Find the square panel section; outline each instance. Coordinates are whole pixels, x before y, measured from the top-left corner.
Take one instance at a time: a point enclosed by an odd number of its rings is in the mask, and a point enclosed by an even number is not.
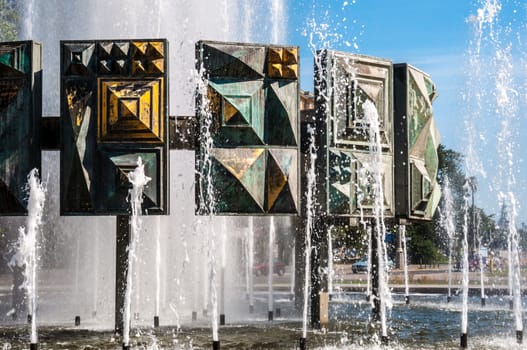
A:
[[[116,80],[104,78],[98,78],[98,107],[99,113],[98,142],[131,142],[135,141],[156,144],[163,144],[165,129],[164,121],[163,78],[153,79]]]
[[[339,216],[357,218],[367,218],[375,216],[374,203],[382,204],[384,218],[394,217],[393,126],[392,116],[393,110],[393,81],[391,61],[385,59],[328,50],[317,52],[321,64],[315,66],[315,81],[320,82],[315,88],[315,105],[317,125],[322,135],[318,146],[317,160],[318,178],[329,180],[319,185],[321,207],[330,216]]]
[[[62,68],[61,73],[61,118],[62,128],[61,163],[61,215],[126,215],[130,213],[130,205],[127,199],[128,192],[127,173],[137,166],[137,158],[141,157],[152,180],[146,187],[142,211],[149,214],[168,214],[168,134],[166,130],[168,123],[167,82],[167,41],[162,39],[142,40],[120,40],[61,41]]]
[[[415,221],[424,221],[431,220],[438,206],[441,194],[440,187],[437,180],[438,164],[439,160],[437,152],[440,142],[440,136],[434,120],[432,104],[437,96],[436,88],[429,75],[408,64],[394,64],[395,105],[394,122],[396,126],[395,133],[395,141],[396,207],[396,216]]]
[[[30,41],[12,42],[0,43],[0,215],[27,215],[27,194],[25,190],[27,182],[27,176],[33,168],[40,170],[41,162],[40,130],[42,98],[41,44]]]
[[[203,75],[207,77],[205,91],[198,96],[198,119],[200,124],[196,156],[196,203],[214,203],[206,208],[196,208],[199,214],[213,213],[222,214],[297,214],[299,210],[299,117],[298,48],[264,45],[228,43],[202,41],[196,45],[197,69],[204,69]],[[207,193],[206,189],[212,189],[212,193]],[[206,177],[210,169],[211,175]]]

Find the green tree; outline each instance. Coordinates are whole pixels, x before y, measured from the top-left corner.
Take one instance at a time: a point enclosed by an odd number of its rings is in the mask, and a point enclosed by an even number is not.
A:
[[[448,236],[444,229],[441,225],[439,212],[436,212],[431,222],[418,223],[408,227],[408,236],[412,238],[408,245],[410,262],[422,264],[431,264],[439,262],[448,251]],[[447,148],[443,145],[438,146],[438,182],[443,189],[447,178],[448,177],[453,199],[454,211],[449,215],[456,215],[456,233],[462,232],[462,217],[458,214],[462,212],[465,177],[462,164],[464,159],[463,154]],[[443,200],[439,205],[443,207]]]
[[[19,17],[17,12],[13,1],[5,0],[0,0],[0,41],[12,41],[17,40],[18,34],[17,28]]]

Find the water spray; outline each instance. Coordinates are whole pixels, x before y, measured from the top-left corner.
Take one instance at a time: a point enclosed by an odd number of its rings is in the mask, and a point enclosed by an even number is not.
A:
[[[128,262],[127,277],[125,295],[125,301],[123,309],[123,350],[130,349],[130,336],[131,314],[131,300],[133,292],[133,269],[136,258],[136,250],[139,238],[139,234],[142,228],[142,205],[144,188],[151,179],[145,175],[143,162],[140,156],[137,160],[137,166],[133,171],[128,174],[128,179],[132,186],[129,192],[129,196],[132,214],[130,218],[131,234],[130,243],[128,247]]]
[[[19,235],[16,253],[12,258],[11,265],[16,265],[24,269],[24,281],[23,286],[25,286],[28,303],[28,323],[30,323],[30,350],[38,350],[37,317],[37,275],[39,256],[39,236],[45,200],[46,190],[45,186],[40,182],[37,168],[33,170],[29,173],[26,188],[29,196],[28,201],[28,214],[26,222],[26,227],[20,227],[18,231]]]

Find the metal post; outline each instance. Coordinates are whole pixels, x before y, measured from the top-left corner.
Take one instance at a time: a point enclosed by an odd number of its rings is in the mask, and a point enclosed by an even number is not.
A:
[[[294,293],[294,307],[296,312],[301,315],[302,314],[303,302],[304,298],[303,293],[304,280],[305,268],[306,268],[304,260],[305,244],[305,233],[306,235],[305,226],[305,219],[300,217],[296,219],[297,221],[295,236],[295,271],[291,272],[295,274]]]
[[[124,326],[124,307],[126,286],[128,267],[128,248],[131,238],[131,234],[130,217],[126,215],[118,215],[116,218],[116,275],[115,279],[116,283],[115,288],[115,334],[121,334]]]
[[[321,283],[320,268],[321,264],[320,259],[320,253],[319,249],[313,249],[311,253],[311,269],[310,273],[311,277],[310,303],[311,307],[311,327],[315,329],[320,329],[320,302],[319,295],[321,291]],[[315,228],[312,232],[312,247],[317,247],[320,242],[319,236],[315,225],[314,224]]]
[[[328,229],[327,220],[325,217],[321,217],[315,222],[312,234],[312,246],[317,248],[312,250],[311,261],[311,291],[310,295],[311,307],[311,324],[312,328],[319,329],[321,326],[321,312],[320,308],[321,304],[320,298],[322,292],[327,292],[328,283],[326,274],[321,273],[321,266],[327,266],[327,227]]]

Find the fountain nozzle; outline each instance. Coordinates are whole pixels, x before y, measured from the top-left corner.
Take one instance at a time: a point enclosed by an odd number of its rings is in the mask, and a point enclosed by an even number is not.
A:
[[[30,350],[38,350],[38,343],[30,343]]]
[[[522,344],[523,342],[523,331],[521,330],[517,330],[516,333],[516,339],[518,344]]]
[[[381,336],[381,344],[383,345],[387,345],[389,343],[389,339],[388,336],[383,336],[385,335]]]
[[[299,345],[299,349],[301,350],[305,350],[306,348],[306,338],[302,338],[304,337],[300,338]]]
[[[468,346],[468,334],[466,333],[462,333],[464,334],[461,334],[460,346],[461,348],[466,349]]]

